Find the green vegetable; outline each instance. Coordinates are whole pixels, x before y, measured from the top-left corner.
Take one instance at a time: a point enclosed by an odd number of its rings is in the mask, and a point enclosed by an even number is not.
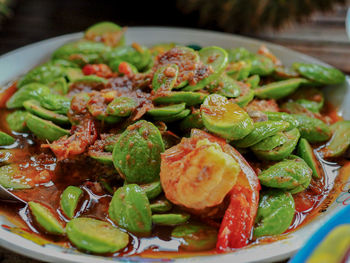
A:
[[[79,41],[68,43],[55,50],[52,56],[52,59],[64,59],[73,62],[78,65],[82,66],[86,64],[105,63],[104,54],[111,51],[111,47],[99,42],[90,41],[84,40],[79,40]]]
[[[61,113],[66,114],[70,107],[70,99],[56,94],[52,94],[49,88],[43,84],[37,83],[31,83],[24,86],[15,93],[7,102],[6,106],[10,109],[19,108],[23,107],[23,103],[28,100],[35,100],[39,102],[41,106],[49,110],[56,111],[57,113]]]
[[[149,200],[153,199],[159,195],[162,191],[162,189],[160,181],[156,181],[148,184],[143,184],[139,186],[145,191],[145,192]]]
[[[234,99],[232,99],[232,101],[241,107],[245,107],[247,105],[253,100],[254,96],[254,90],[253,90],[247,85],[241,82],[241,92],[240,96]]]
[[[289,95],[295,91],[304,81],[304,79],[300,78],[294,78],[292,79],[284,80],[270,83],[255,89],[254,91],[256,96],[259,98],[264,99],[275,99],[277,100],[285,97]]]
[[[252,150],[257,157],[263,160],[267,160],[276,161],[282,160],[287,157],[292,153],[296,146],[300,137],[300,133],[298,129],[294,127],[294,129],[288,131],[280,132],[272,136],[265,139],[251,147]]]
[[[184,109],[184,110],[176,114],[171,115],[167,116],[162,116],[154,117],[155,120],[166,122],[168,123],[173,122],[184,119],[187,116],[192,112],[188,109]]]
[[[260,80],[260,79],[259,75],[253,75],[249,77],[250,78],[245,79],[245,83],[250,85],[251,90],[252,89],[256,89],[258,87]]]
[[[135,184],[127,184],[117,190],[114,194],[110,204],[109,211],[109,215],[112,220],[121,227],[131,232],[146,235],[151,232],[152,223],[151,210],[149,202],[147,196],[142,188]]]
[[[285,121],[289,123],[289,127],[285,130],[291,130],[297,127],[298,127],[299,124],[297,120],[291,115],[287,113],[283,112],[263,112],[267,115],[268,119],[268,120],[277,121],[281,121],[281,120]]]
[[[69,82],[74,82],[75,80],[83,78],[85,76],[80,68],[72,67],[70,67],[66,69],[66,72],[67,76],[66,76]]]
[[[69,89],[66,79],[63,77],[56,79],[51,82],[47,84],[50,89],[54,93],[59,95],[63,95],[67,94]]]
[[[156,200],[156,201],[150,204],[151,211],[154,213],[162,213],[167,212],[172,209],[172,205],[168,200],[164,199],[159,199],[161,200]]]
[[[47,96],[50,94],[50,89],[46,86],[42,84],[38,83],[31,83],[24,86],[20,89],[7,101],[6,106],[10,109],[19,108],[23,107],[23,102],[24,102],[31,99],[36,100],[40,102]]]
[[[174,115],[179,113],[185,110],[186,104],[184,103],[180,103],[182,104],[174,104],[169,106],[163,107],[158,107],[151,109],[147,111],[148,114],[154,117],[166,117]]]
[[[213,47],[208,47],[202,48],[199,52],[200,59],[202,63],[209,66],[213,69],[213,73],[212,73],[207,77],[203,79],[202,79],[197,83],[194,85],[190,85],[183,89],[186,91],[194,91],[199,90],[203,88],[210,83],[215,80],[222,74],[226,67],[228,63],[228,56],[227,52],[223,49],[219,47],[215,46],[211,46]]]
[[[156,56],[162,53],[164,53],[170,50],[175,47],[176,47],[176,44],[174,43],[159,43],[161,44],[156,44],[151,47],[150,49],[153,56]],[[193,49],[191,46],[187,46],[188,48]]]
[[[77,207],[79,201],[83,193],[82,189],[78,187],[74,186],[68,186],[63,192],[61,195],[60,204],[60,206],[65,215],[70,219],[74,217],[75,211]]]
[[[217,229],[201,224],[185,224],[187,225],[182,225],[175,227],[171,234],[172,237],[179,238],[183,240],[180,248],[187,251],[200,251],[214,249],[217,241]]]
[[[204,126],[200,111],[198,110],[194,110],[196,111],[192,111],[192,113],[186,117],[180,122],[179,127],[182,131],[189,131],[193,128],[201,129],[205,127]]]
[[[113,163],[116,168],[124,177],[128,183],[148,183],[153,182],[159,179],[160,165],[160,155],[164,150],[164,146],[160,132],[152,123],[142,120],[130,126],[121,134],[113,150]]]
[[[297,78],[301,76],[294,70],[294,69],[282,66],[277,66],[275,69],[274,74],[273,72],[273,77],[279,80],[289,79],[292,78]]]
[[[76,64],[68,60],[62,59],[53,59],[49,61],[54,65],[66,68],[75,68],[79,69]]]
[[[155,214],[153,215],[152,216],[152,221],[154,224],[161,225],[165,225],[172,226],[186,223],[190,217],[190,215],[186,214]]]
[[[328,85],[329,84],[339,84],[344,82],[345,80],[345,75],[340,71],[334,68],[331,68],[315,64],[298,63],[294,63],[293,68],[301,75],[306,78],[316,82],[317,83]]]
[[[91,158],[103,164],[112,165],[113,165],[113,159],[112,154],[111,152],[89,151],[89,153],[88,153]]]
[[[298,145],[298,156],[302,158],[308,165],[312,170],[312,176],[315,178],[321,178],[321,172],[318,161],[317,160],[315,156],[312,148],[306,139],[302,138],[301,138]]]
[[[294,216],[295,210],[295,205],[293,197],[290,193],[278,190],[270,190],[263,193],[260,197],[259,205],[255,222],[254,230],[253,234],[255,238],[263,236],[268,236],[281,234],[287,230],[292,222]]]
[[[0,185],[1,185],[6,188],[11,189],[17,190],[18,189],[27,189],[31,188],[31,187],[26,179],[26,177],[27,173],[25,169],[20,169],[20,167],[16,164],[9,164],[0,167]]]
[[[15,142],[15,139],[11,136],[5,133],[0,131],[0,146],[4,146],[12,144]]]
[[[291,101],[289,101],[284,103],[280,106],[281,110],[290,114],[298,114],[310,116],[313,116],[313,113],[306,108],[302,105],[299,103]]]
[[[162,104],[173,104],[185,102],[187,106],[191,106],[201,104],[204,100],[206,96],[206,94],[198,92],[189,92],[181,91],[179,92],[168,92],[155,97],[153,100],[155,103]]]
[[[106,85],[108,82],[108,80],[104,78],[98,76],[92,75],[86,75],[88,76],[83,76],[79,78],[73,80],[71,85],[84,84],[89,86]]]
[[[59,138],[70,134],[70,131],[62,128],[56,125],[50,121],[42,119],[36,116],[29,113],[28,114],[26,120],[27,127],[28,127],[30,131],[34,133],[38,138],[42,139],[52,141],[59,139]]]
[[[237,140],[242,138],[249,134],[253,130],[254,126],[252,120],[247,113],[236,104],[228,100],[224,97],[220,95],[214,94],[210,94],[205,100],[201,107],[201,114],[203,121],[204,125],[209,131],[214,133],[226,139],[231,140]]]
[[[26,118],[28,113],[25,111],[19,110],[13,111],[15,112],[10,113],[6,116],[6,120],[9,127],[12,131],[19,132],[27,132],[28,130],[27,126],[26,125]]]
[[[303,87],[299,89],[298,90],[298,91],[294,93],[291,97],[295,102],[301,105],[312,112],[319,112],[322,108],[324,104],[324,96],[322,92],[318,89],[314,87]]]
[[[70,124],[70,122],[67,116],[50,111],[40,106],[40,103],[34,100],[30,100],[23,102],[23,105],[26,110],[31,113],[37,116],[42,118],[53,122],[60,125]]]
[[[112,102],[108,104],[107,109],[107,113],[110,115],[120,117],[126,117],[131,115],[131,114],[136,108],[138,106],[136,101],[134,99],[127,97],[116,97]]]
[[[152,82],[152,89],[155,91],[159,90],[162,91],[170,91],[173,89],[176,82],[179,70],[179,67],[175,64],[166,64],[166,65],[159,67],[155,73],[154,74]]]
[[[239,61],[234,63],[230,63],[227,68],[226,71],[229,76],[234,79],[240,81],[245,79],[248,77],[252,67],[251,61],[249,60],[245,60],[247,61]]]
[[[35,220],[47,233],[51,234],[60,235],[64,235],[65,231],[64,227],[60,221],[58,221],[58,220],[51,210],[45,206],[36,202],[30,201],[28,204],[30,210]]]
[[[312,175],[312,171],[303,159],[294,156],[289,158],[275,164],[271,166],[267,169],[261,172],[258,176],[261,184],[268,187],[277,188],[291,192],[293,194],[300,192],[306,189],[310,183]]]
[[[121,38],[120,36],[118,35],[122,33],[122,28],[118,25],[114,23],[110,22],[99,22],[89,27],[85,32],[85,38],[91,40],[99,41],[98,40],[102,39],[103,42],[108,45],[113,46],[123,45],[125,41],[125,37],[123,34]],[[115,41],[116,38],[119,41]],[[117,36],[115,37],[113,39],[113,36]]]
[[[302,137],[306,139],[311,143],[323,142],[329,140],[332,134],[331,130],[328,125],[327,125],[322,121],[318,119],[309,117],[305,115],[293,114],[291,115],[297,120],[299,124],[298,128],[300,132]]]
[[[329,141],[325,147],[320,150],[324,158],[331,158],[338,157],[342,155],[346,152],[349,147],[350,143],[350,121],[339,121],[335,123],[330,127],[333,133],[331,140]]]
[[[107,143],[104,147],[104,150],[108,152],[113,152],[113,149],[119,137],[119,134],[113,134],[109,135],[106,139],[105,137],[106,144]]]
[[[147,67],[151,60],[151,55],[150,50],[145,47],[141,46],[138,47],[140,48],[135,48],[132,46],[121,46],[113,49],[105,54],[105,58],[108,63],[110,64],[114,61],[124,61],[129,63],[133,65],[137,68],[138,71],[141,71]]]
[[[265,56],[257,54],[257,55],[252,54],[248,59],[249,60],[250,60],[252,66],[250,72],[251,75],[255,75],[264,76],[269,75],[273,73],[275,69],[275,65],[274,65],[273,61]]]
[[[118,251],[122,249],[128,245],[129,241],[129,237],[127,233],[123,232],[117,228],[106,222],[90,218],[82,217],[73,219],[67,224],[67,235],[69,239],[74,245],[80,249],[91,252],[96,253],[113,253]]]
[[[109,66],[112,70],[113,72],[117,72],[122,75],[124,75],[124,73],[119,71],[119,67],[121,63],[126,63],[126,65],[130,68],[131,72],[135,74],[140,72],[138,70],[133,64],[131,64],[125,61],[117,60],[113,60],[109,65]]]
[[[242,47],[238,47],[240,48],[231,49],[227,50],[228,55],[229,63],[236,62],[243,60],[250,57],[253,54],[246,49]]]
[[[50,63],[46,63],[44,64],[39,66],[35,68],[28,72],[25,76],[20,79],[17,85],[18,90],[19,89],[26,85],[30,83],[36,83],[47,84],[57,79],[65,76],[66,75],[65,70],[63,67]]]
[[[236,81],[230,77],[229,78],[226,74],[222,74],[218,79],[213,82],[208,86],[209,90],[211,93],[215,93],[229,98],[233,98],[237,97],[241,94],[241,90],[240,86],[237,81]]]
[[[261,122],[258,122],[254,123],[254,128],[251,133],[250,133],[242,139],[235,141],[233,144],[239,148],[246,148],[254,145],[266,138],[271,136],[277,133],[278,132],[283,131],[289,127],[289,123],[284,121],[265,121]]]

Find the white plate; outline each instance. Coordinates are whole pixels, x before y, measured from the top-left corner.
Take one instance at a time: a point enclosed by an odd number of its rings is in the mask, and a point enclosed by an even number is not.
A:
[[[207,31],[176,28],[148,27],[130,27],[126,35],[127,43],[137,42],[146,45],[168,42],[175,42],[181,44],[198,44],[203,46],[216,45],[226,48],[243,46],[252,51],[256,51],[261,44],[265,44],[286,65],[290,65],[294,62],[308,62],[327,65],[321,61],[283,47],[265,42],[229,34]],[[293,255],[303,244],[314,231],[343,206],[341,202],[334,202],[327,210],[310,223],[290,234],[287,238],[273,243],[246,248],[233,253],[212,256],[187,258],[173,260],[179,262],[268,262],[285,259]],[[0,57],[0,85],[4,84],[23,74],[34,66],[48,59],[53,50],[65,43],[82,37],[82,33],[77,33],[54,38],[29,45],[11,52]],[[127,258],[106,258],[88,255],[71,250],[52,245],[40,246],[15,234],[11,233],[0,227],[0,245],[13,251],[27,256],[50,262],[96,262],[96,263],[121,261],[122,262],[138,260]],[[335,105],[339,106],[339,113],[346,119],[350,119],[350,107],[345,105],[350,105],[350,82],[348,77],[345,84],[326,88],[327,98]],[[5,218],[0,216],[0,225],[11,225]]]

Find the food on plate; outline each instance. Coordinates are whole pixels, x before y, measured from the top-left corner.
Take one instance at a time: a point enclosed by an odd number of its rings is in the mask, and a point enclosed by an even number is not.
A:
[[[255,54],[243,47],[226,49],[217,46],[179,45],[175,43],[163,43],[145,47],[139,43],[126,44],[125,29],[111,22],[102,22],[88,28],[82,39],[63,45],[53,52],[50,60],[31,69],[9,86],[0,90],[0,184],[29,204],[20,211],[17,206],[1,203],[0,211],[9,211],[28,226],[27,232],[37,234],[53,242],[60,242],[84,252],[117,257],[128,256],[155,257],[160,252],[169,257],[173,256],[224,253],[262,242],[271,242],[300,227],[313,217],[333,187],[321,167],[322,158],[342,165],[349,153],[350,139],[350,122],[340,118],[322,93],[323,85],[341,84],[345,79],[345,75],[336,69],[314,64],[296,62],[290,67],[286,66],[265,47]]]

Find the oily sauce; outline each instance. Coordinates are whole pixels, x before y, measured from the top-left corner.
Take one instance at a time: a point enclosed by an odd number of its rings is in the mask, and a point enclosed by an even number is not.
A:
[[[78,206],[77,215],[95,218],[113,223],[108,217],[108,208],[112,195],[102,185],[99,180],[105,174],[114,173],[107,168],[87,157],[80,157],[76,159],[57,162],[55,156],[47,149],[40,148],[40,144],[30,134],[16,134],[17,143],[15,147],[19,145],[24,154],[20,161],[24,166],[32,165],[38,172],[45,170],[50,172],[49,181],[35,181],[36,187],[29,189],[12,191],[25,201],[37,201],[58,212],[58,219],[63,222],[69,222],[59,208],[60,195],[68,185],[80,186],[85,192]],[[340,183],[346,181],[350,174],[350,163],[340,159],[340,164],[344,165],[343,172],[338,177],[336,172],[330,178],[323,172],[320,180],[313,179],[308,189],[298,194],[294,195],[296,210],[293,222],[285,234],[275,237],[260,238],[249,245],[255,245],[274,241],[280,239],[285,238],[288,233],[307,223],[318,214],[327,210],[327,206],[331,204],[341,191]],[[123,251],[106,256],[136,256],[156,258],[183,257],[198,255],[205,255],[216,254],[215,250],[199,252],[188,252],[180,250],[181,240],[171,237],[172,227],[157,226],[153,229],[151,237],[138,237],[131,235],[129,244]],[[18,227],[15,232],[21,229],[21,235],[36,242],[35,236],[50,243],[54,243],[65,247],[72,247],[66,238],[45,234],[31,217],[28,208],[17,204],[0,202],[0,214],[4,215]],[[0,130],[9,131],[4,117],[10,111],[0,110]],[[324,168],[337,170],[340,166],[336,163],[331,163],[321,160],[320,165]],[[334,113],[335,109],[328,106],[328,116],[334,121],[340,118]],[[120,187],[123,181],[115,174],[115,184]],[[220,226],[213,221],[212,225]],[[3,227],[13,231],[8,226]],[[23,231],[31,235],[24,235]],[[179,208],[174,208],[176,212]],[[198,220],[194,217],[193,221]]]

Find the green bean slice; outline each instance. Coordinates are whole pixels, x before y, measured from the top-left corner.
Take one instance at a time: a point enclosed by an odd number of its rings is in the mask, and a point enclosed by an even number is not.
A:
[[[207,85],[218,78],[223,72],[225,69],[228,63],[228,56],[227,52],[223,49],[219,47],[215,46],[211,46],[213,47],[208,47],[202,48],[199,52],[200,59],[205,65],[210,66],[212,67],[213,71],[209,76],[205,78],[200,80],[199,82],[194,85],[190,85],[183,89],[183,90],[188,91],[194,91],[202,89]]]
[[[200,251],[214,249],[217,241],[217,230],[209,226],[201,224],[185,224],[187,225],[182,225],[175,227],[171,234],[172,237],[184,239],[180,247],[180,248],[187,251]]]
[[[167,92],[163,94],[157,95],[153,99],[154,102],[160,104],[175,104],[184,102],[188,106],[192,106],[200,104],[203,102],[207,95],[203,93],[197,92],[190,92],[180,91],[178,92]]]
[[[303,159],[296,157],[292,156],[271,166],[267,169],[261,172],[258,176],[261,184],[268,187],[277,188],[289,191],[293,194],[302,191],[306,189],[310,183],[312,175],[312,171]]]
[[[174,88],[177,78],[179,71],[179,67],[175,64],[166,64],[166,65],[159,67],[155,73],[154,74],[152,82],[152,89],[155,91],[159,91],[157,90],[164,91],[170,91]]]
[[[122,249],[128,245],[129,241],[129,237],[127,233],[123,232],[117,228],[106,222],[90,218],[82,217],[72,219],[67,225],[67,235],[70,241],[77,247],[82,250],[91,252],[96,253],[113,253],[118,251]]]
[[[326,84],[324,85],[333,84],[339,84],[344,82],[345,80],[345,75],[340,71],[334,68],[325,67],[325,66],[315,64],[299,63],[295,63],[294,62],[293,67],[298,73],[304,77],[316,82],[317,83]]]
[[[302,138],[301,138],[298,144],[298,148],[297,150],[298,156],[300,156],[308,165],[312,170],[312,176],[315,178],[321,178],[322,173],[321,170],[320,166],[317,160],[312,148],[306,139]]]
[[[76,208],[77,208],[78,204],[79,201],[82,196],[83,192],[79,187],[73,186],[68,186],[63,192],[61,195],[60,202],[60,206],[65,215],[70,219],[74,217]]]
[[[186,223],[190,217],[190,215],[188,214],[155,214],[153,215],[152,216],[152,222],[155,224],[159,225],[163,225],[172,226]]]
[[[34,217],[36,221],[47,233],[51,234],[60,235],[64,235],[65,231],[64,227],[60,221],[58,221],[56,217],[50,209],[45,206],[41,204],[36,202],[30,201],[28,204],[30,210]]]
[[[5,146],[13,144],[15,142],[15,138],[14,138],[6,133],[5,133],[1,131],[0,132],[0,146]]]
[[[152,224],[151,211],[150,205],[146,194],[142,188],[135,184],[127,184],[120,188],[114,193],[109,209],[109,215],[112,220],[117,223],[120,227],[124,228],[133,233],[148,235],[151,231]]]
[[[226,139],[231,140],[237,140],[242,138],[249,134],[253,130],[254,126],[252,120],[247,113],[236,104],[228,100],[224,97],[220,95],[216,94],[211,94],[205,100],[201,107],[201,114],[203,121],[205,127],[210,131]]]
[[[263,193],[260,198],[258,210],[255,222],[254,230],[253,234],[255,238],[263,236],[268,236],[281,234],[286,231],[292,222],[294,216],[295,210],[295,205],[293,197],[290,193],[278,190],[270,190]]]
[[[34,100],[29,100],[24,102],[23,101],[23,105],[26,110],[31,113],[37,116],[42,118],[53,122],[60,125],[70,124],[70,122],[67,116],[53,112],[54,111],[46,110],[45,108],[41,107],[39,102]]]
[[[339,121],[330,126],[333,133],[331,140],[329,141],[325,147],[320,150],[320,152],[323,156],[325,158],[331,158],[338,157],[342,155],[346,152],[349,147],[350,143],[350,121]]]
[[[293,93],[304,81],[304,79],[300,78],[294,78],[292,79],[284,80],[270,83],[255,89],[255,96],[262,99],[275,99],[277,100],[285,97]]]
[[[62,128],[56,125],[50,121],[42,119],[36,116],[29,113],[28,114],[26,120],[27,127],[28,127],[30,131],[34,133],[38,138],[50,141],[53,141],[70,134],[70,131]]]
[[[258,122],[254,123],[254,128],[251,133],[250,133],[242,139],[238,140],[234,142],[234,145],[240,148],[246,148],[254,145],[266,138],[271,136],[277,133],[278,132],[283,131],[289,127],[289,123],[284,121],[264,121],[262,122]]]
[[[184,103],[180,103],[182,104],[174,104],[169,106],[161,107],[156,107],[147,111],[148,114],[154,117],[166,117],[174,115],[179,113],[185,110],[186,104]]]

